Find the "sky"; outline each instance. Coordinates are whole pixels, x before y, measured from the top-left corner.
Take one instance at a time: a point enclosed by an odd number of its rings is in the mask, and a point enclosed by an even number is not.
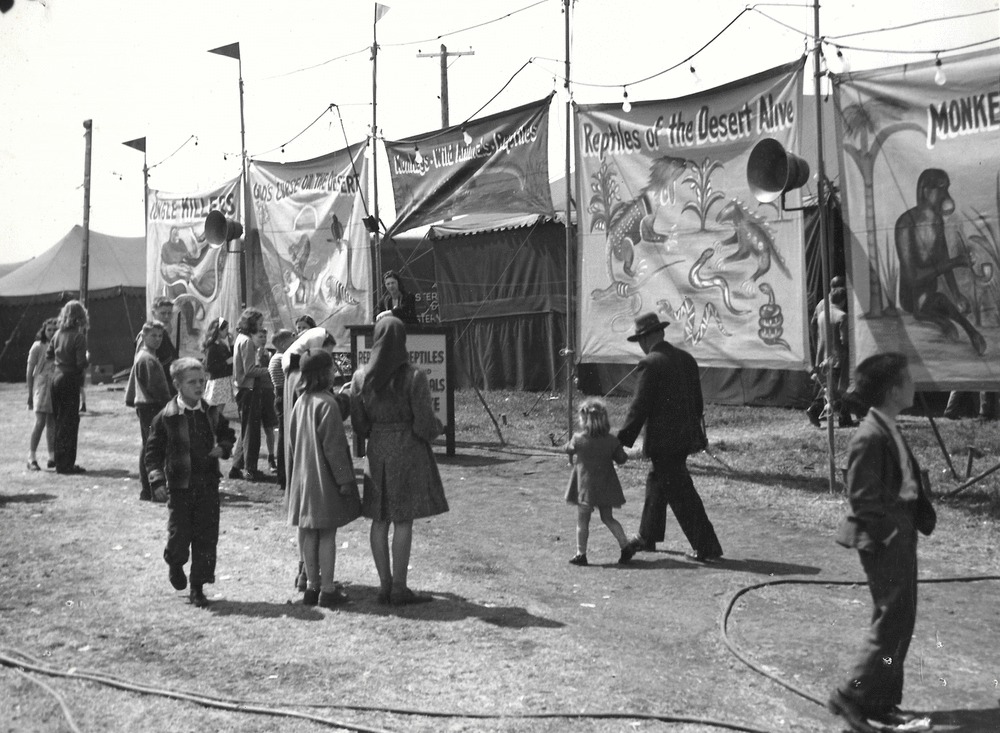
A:
[[[377,32],[377,134],[391,141],[441,128],[441,59],[417,54],[466,52],[448,59],[449,124],[504,111],[558,91],[564,103],[566,27],[563,0],[385,0],[389,10],[373,25],[375,3],[367,0],[286,0],[280,4],[241,0],[86,0],[14,0],[14,8],[0,16],[0,263],[21,262],[42,253],[84,218],[85,120],[93,120],[89,224],[92,231],[121,236],[143,236],[143,154],[121,144],[145,136],[150,188],[187,194],[211,189],[239,174],[241,145],[239,78],[242,65],[246,150],[253,159],[303,161],[361,141],[371,132],[373,92],[371,45]],[[626,87],[630,100],[667,99],[706,90],[798,58],[812,49],[813,11],[810,2],[747,3],[743,0],[575,0],[571,12],[571,97],[580,104],[621,100]],[[996,47],[1000,29],[999,0],[950,0],[934,5],[906,0],[823,0],[819,26],[832,71],[841,71],[832,43],[839,43],[850,69],[858,71],[954,55],[955,49]],[[560,177],[565,169],[565,105],[556,103],[551,112],[550,177]],[[379,197],[382,219],[391,224],[391,188],[380,147]],[[239,41],[242,63],[207,51]]]

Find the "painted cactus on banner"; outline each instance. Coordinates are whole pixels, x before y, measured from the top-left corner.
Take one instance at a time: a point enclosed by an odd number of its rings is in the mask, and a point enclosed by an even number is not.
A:
[[[909,355],[915,381],[926,388],[996,389],[1000,379],[997,351],[1000,340],[1000,206],[1000,52],[992,50],[947,58],[940,67],[933,61],[851,74],[835,78],[834,91],[846,217],[851,285],[854,364],[877,351],[898,350]]]
[[[801,217],[785,214],[774,204],[757,205],[746,183],[746,160],[756,142],[773,137],[790,151],[798,150],[803,62],[798,61],[696,96],[673,100],[634,103],[627,114],[617,105],[580,106],[577,117],[578,163],[581,197],[580,254],[581,361],[632,361],[639,352],[624,339],[637,314],[651,310],[677,325],[670,338],[685,345],[703,365],[799,369],[808,361],[807,323],[805,318],[804,253]]]
[[[205,220],[210,211],[217,210],[232,219],[239,219],[241,198],[239,179],[234,179],[216,189],[197,193],[176,194],[155,190],[149,190],[147,266],[147,302],[151,304],[156,297],[167,296],[174,300],[177,323],[169,324],[171,336],[183,356],[201,357],[201,341],[208,323],[221,315],[234,323],[239,311],[239,258],[229,252],[226,244],[210,244],[205,237]]]
[[[367,161],[364,155],[365,145],[361,144],[313,160],[287,163],[251,162],[250,173],[254,228],[259,229],[262,272],[255,273],[253,303],[275,321],[290,329],[296,317],[308,314],[334,335],[341,349],[349,349],[348,325],[368,322],[370,318],[370,288],[371,272],[369,239],[361,219],[365,216],[364,198],[367,182]]]

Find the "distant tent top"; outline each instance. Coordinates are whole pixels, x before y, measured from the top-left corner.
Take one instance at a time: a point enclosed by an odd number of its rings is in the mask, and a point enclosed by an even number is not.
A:
[[[0,297],[19,297],[79,290],[80,278],[80,261],[83,245],[83,228],[76,224],[69,232],[50,248],[0,279]],[[89,292],[121,287],[145,288],[146,272],[146,250],[144,237],[118,237],[91,231],[89,238]]]

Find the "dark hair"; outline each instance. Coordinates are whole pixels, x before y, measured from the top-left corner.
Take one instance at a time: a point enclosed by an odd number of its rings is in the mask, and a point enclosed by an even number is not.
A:
[[[398,284],[400,293],[406,293],[407,291],[404,285],[403,281],[397,272],[393,270],[388,270],[383,273],[382,280],[383,284],[387,278],[392,278],[396,280]]]
[[[167,306],[174,307],[174,301],[167,297],[163,296],[160,296],[154,299],[151,309],[154,310]]]
[[[166,326],[160,321],[151,319],[143,324],[141,331],[142,336],[144,337],[149,333],[155,330],[158,330],[164,333],[166,332]]]
[[[53,317],[47,319],[41,324],[40,328],[35,337],[35,340],[46,344],[49,340],[45,330],[51,325],[58,329],[58,318]]]
[[[277,349],[285,350],[296,338],[296,334],[290,330],[286,329],[279,329],[272,337],[272,344]]]
[[[315,320],[311,316],[304,314],[295,319],[295,325],[305,324],[308,329],[315,328],[317,325]]]
[[[852,390],[857,399],[867,406],[879,407],[884,403],[891,388],[903,384],[903,375],[909,363],[906,355],[896,352],[887,352],[868,357],[858,364],[855,371],[855,384]]]
[[[206,335],[202,343],[202,347],[203,351],[207,351],[209,347],[218,342],[219,334],[223,329],[229,326],[228,322],[225,318],[220,316],[219,318],[213,319],[209,325]]]
[[[333,376],[332,372],[333,360],[331,355],[326,350],[307,350],[300,358],[301,387],[304,393],[312,393],[325,391],[333,387]]]
[[[847,304],[847,290],[843,287],[835,287],[830,292],[830,303],[842,308],[846,308]]]
[[[247,308],[241,313],[237,327],[237,331],[246,335],[252,335],[258,331],[263,320],[263,313],[257,309],[251,308]]]

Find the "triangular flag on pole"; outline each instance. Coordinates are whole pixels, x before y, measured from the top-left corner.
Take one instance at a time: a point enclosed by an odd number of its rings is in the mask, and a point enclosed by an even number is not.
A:
[[[375,24],[390,10],[390,7],[384,4],[376,3],[375,6]]]
[[[124,142],[122,144],[129,147],[145,153],[146,151],[146,137],[142,137],[136,139]]]
[[[240,59],[240,54],[239,41],[228,45],[209,50],[208,52],[229,57],[238,60]]]

